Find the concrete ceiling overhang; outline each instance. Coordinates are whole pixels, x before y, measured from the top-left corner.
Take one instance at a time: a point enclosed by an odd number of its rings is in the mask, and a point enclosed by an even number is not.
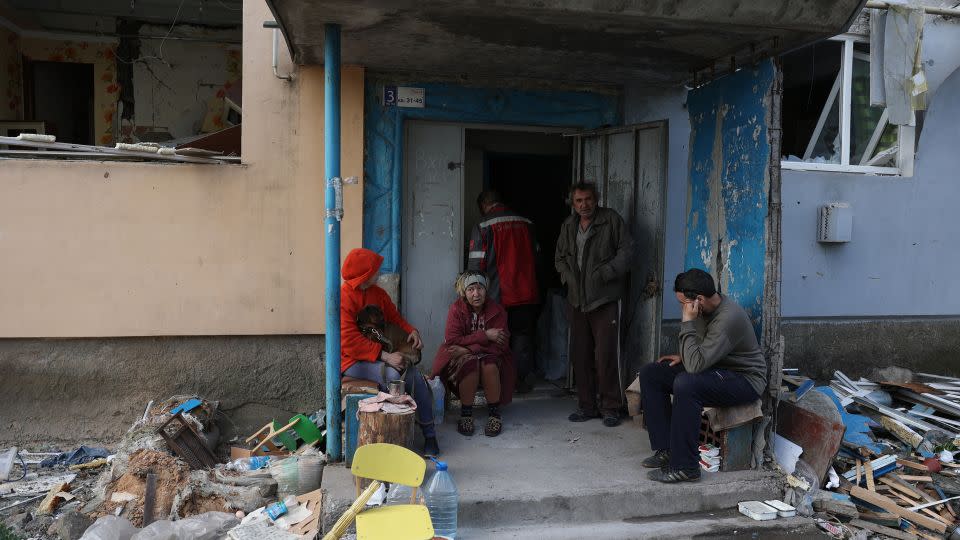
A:
[[[775,54],[844,32],[866,0],[503,0],[499,1],[435,0],[267,0],[299,65],[323,64],[324,24],[337,23],[342,26],[342,62],[360,65],[376,71],[409,71],[439,76],[535,79],[568,83],[619,84],[629,80],[668,86],[690,80],[692,71],[708,69],[712,63],[765,54]]]

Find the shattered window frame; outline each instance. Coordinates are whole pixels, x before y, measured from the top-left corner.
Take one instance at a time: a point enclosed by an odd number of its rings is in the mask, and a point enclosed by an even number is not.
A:
[[[842,172],[887,175],[912,176],[915,145],[915,126],[894,126],[887,123],[887,110],[869,106],[869,85],[858,84],[858,94],[854,96],[855,65],[866,66],[866,77],[869,82],[869,53],[862,50],[864,44],[869,45],[869,38],[865,36],[845,34],[829,39],[842,45],[840,69],[830,93],[821,108],[817,124],[811,135],[801,160],[789,160],[786,155],[781,157],[781,168],[788,170]],[[824,147],[824,128],[832,114],[836,115],[839,103],[839,132],[834,140],[840,141],[839,162],[813,162],[815,149]],[[861,129],[865,120],[873,126],[868,129]],[[855,114],[855,107],[863,114]],[[897,135],[891,138],[891,130]],[[862,109],[865,102],[867,109]],[[855,123],[858,129],[854,132]]]

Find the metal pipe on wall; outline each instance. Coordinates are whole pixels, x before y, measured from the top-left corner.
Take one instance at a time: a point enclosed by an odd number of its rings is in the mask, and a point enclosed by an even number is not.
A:
[[[280,32],[279,28],[273,28],[272,59],[272,67],[274,75],[279,79],[288,81],[292,80],[292,75],[282,76],[280,75],[278,70],[279,58],[279,36]]]
[[[326,423],[327,428],[326,443],[326,453],[334,461],[341,460],[340,373],[341,344],[340,323],[340,214],[343,210],[337,208],[337,188],[340,181],[341,127],[340,75],[341,71],[340,44],[340,26],[336,24],[326,24],[324,50],[324,155],[326,184],[325,201],[326,212],[325,265],[326,283],[325,287],[326,309],[325,351]]]

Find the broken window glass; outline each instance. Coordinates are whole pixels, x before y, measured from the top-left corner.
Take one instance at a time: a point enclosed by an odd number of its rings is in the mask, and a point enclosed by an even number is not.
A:
[[[898,132],[896,126],[889,124],[885,108],[870,106],[869,44],[856,42],[849,38],[819,43],[782,56],[784,88],[783,95],[783,160],[842,165],[897,166]],[[844,145],[844,116],[849,118],[849,143]],[[844,82],[849,77],[850,96],[848,104],[844,102]],[[851,48],[845,57],[844,50],[847,46]],[[844,155],[845,147],[849,147],[849,155]]]
[[[841,71],[842,43],[831,41],[824,41],[782,56],[783,82],[783,158],[790,161],[815,161],[827,163],[840,163],[840,110],[837,95],[840,89],[839,80]]]
[[[896,166],[897,130],[894,125],[888,123],[885,108],[870,106],[869,86],[870,82],[869,55],[869,45],[865,43],[855,43],[852,70],[851,115],[851,154],[850,163],[857,165]]]

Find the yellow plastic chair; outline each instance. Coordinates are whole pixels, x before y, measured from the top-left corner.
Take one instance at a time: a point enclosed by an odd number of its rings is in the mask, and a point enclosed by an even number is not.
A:
[[[424,479],[426,463],[420,456],[403,447],[385,443],[374,443],[357,448],[352,464],[351,470],[355,477],[358,497],[322,540],[337,540],[344,534],[352,521],[356,518],[357,540],[431,540],[434,536],[434,531],[427,507],[415,504],[385,506],[363,511],[367,502],[384,482],[414,487],[410,503],[416,500],[417,491]],[[361,479],[372,479],[371,484],[361,492],[360,487]]]

